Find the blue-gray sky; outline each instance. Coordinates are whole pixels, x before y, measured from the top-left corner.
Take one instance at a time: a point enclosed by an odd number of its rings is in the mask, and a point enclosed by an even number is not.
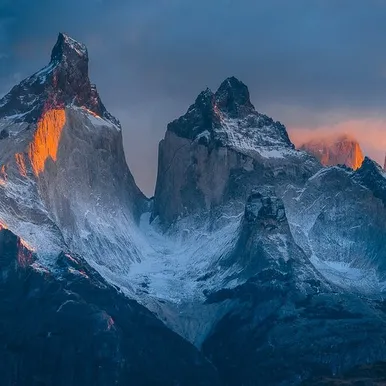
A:
[[[64,0],[0,0],[0,95],[6,93],[14,84],[37,70],[48,62],[51,49],[60,30],[87,44],[89,49],[91,78],[97,85],[105,105],[122,122],[126,154],[129,165],[140,187],[151,195],[155,179],[158,140],[162,138],[168,122],[185,112],[198,93],[207,86],[214,89],[228,76],[235,75],[249,86],[253,102],[258,110],[282,121],[297,140],[303,135],[338,130],[354,131],[361,141],[365,151],[380,161],[386,146],[386,2],[382,0]]]

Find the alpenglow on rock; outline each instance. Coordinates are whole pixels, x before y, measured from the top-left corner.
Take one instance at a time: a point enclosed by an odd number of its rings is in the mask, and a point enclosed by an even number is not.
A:
[[[353,138],[346,134],[341,135],[321,138],[315,138],[304,144],[299,149],[304,150],[313,155],[325,166],[345,165],[355,170],[361,166],[364,159],[364,156],[358,142]]]
[[[16,86],[0,101],[0,131],[3,135],[0,141],[0,218],[12,231],[25,239],[49,265],[51,254],[56,254],[61,250],[72,249],[83,255],[94,267],[106,270],[113,275],[116,269],[128,266],[130,262],[140,258],[139,253],[134,244],[132,231],[146,200],[136,185],[125,161],[120,124],[106,109],[88,75],[88,52],[84,45],[61,33],[53,49],[50,64]]]

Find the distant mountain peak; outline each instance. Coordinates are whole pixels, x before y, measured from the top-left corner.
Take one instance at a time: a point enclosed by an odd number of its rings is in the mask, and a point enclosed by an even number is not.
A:
[[[364,157],[363,153],[357,140],[349,134],[341,134],[330,136],[320,137],[316,137],[305,143],[299,149],[304,150],[316,157],[324,166],[345,165],[355,170],[361,167]]]

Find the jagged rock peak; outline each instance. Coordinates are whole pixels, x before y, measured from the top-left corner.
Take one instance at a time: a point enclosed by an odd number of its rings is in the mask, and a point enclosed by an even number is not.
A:
[[[219,109],[227,112],[230,117],[234,118],[243,115],[243,116],[252,111],[254,111],[254,107],[250,100],[250,96],[248,88],[243,82],[234,77],[229,77],[221,84],[215,95],[216,104]]]
[[[358,141],[350,135],[346,134],[335,135],[320,137],[316,137],[312,139],[300,146],[300,149],[306,151],[315,157],[325,166],[345,165],[355,170],[361,167],[364,157],[364,156]]]
[[[200,143],[216,146],[227,146],[243,151],[249,148],[255,149],[259,146],[272,147],[283,146],[287,148],[294,148],[283,125],[269,117],[256,111],[250,100],[250,95],[247,86],[235,77],[230,77],[223,81],[215,94],[208,88],[200,93],[193,104],[189,108],[186,114],[175,120],[168,125],[168,131],[174,133],[179,137],[200,141]]]
[[[201,109],[202,109],[208,108],[206,107],[213,108],[215,101],[215,96],[213,92],[208,88],[201,92],[200,93],[197,97],[193,106],[195,106]]]
[[[365,169],[369,169],[369,168],[377,170],[380,172],[382,172],[382,167],[376,162],[367,156],[365,156],[363,160],[363,162],[360,169],[364,170]]]
[[[61,61],[61,60],[73,57],[77,57],[82,59],[88,61],[88,54],[87,47],[83,44],[79,42],[67,35],[63,33],[59,33],[57,41],[52,51],[51,56],[51,62]]]
[[[45,111],[52,109],[61,109],[72,106],[80,107],[120,127],[119,121],[107,111],[100,98],[95,85],[91,84],[88,73],[88,54],[86,46],[65,34],[60,33],[51,54],[51,60],[48,65],[13,88],[0,102],[0,118],[12,117],[13,121],[32,123],[37,122]]]

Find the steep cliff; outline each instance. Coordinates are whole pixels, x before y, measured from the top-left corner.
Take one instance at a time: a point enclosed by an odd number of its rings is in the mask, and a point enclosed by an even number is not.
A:
[[[93,266],[111,273],[111,278],[117,269],[127,270],[130,262],[140,258],[140,254],[134,242],[136,225],[143,207],[148,203],[136,185],[125,161],[120,124],[106,109],[100,99],[95,86],[91,84],[88,75],[88,55],[86,47],[64,34],[60,34],[53,49],[49,65],[13,88],[0,102],[0,128],[3,135],[0,141],[1,188],[0,203],[0,219],[12,230],[27,240],[36,250],[39,257],[46,259],[46,264],[50,264],[50,255],[65,249],[74,250],[86,257]]]

